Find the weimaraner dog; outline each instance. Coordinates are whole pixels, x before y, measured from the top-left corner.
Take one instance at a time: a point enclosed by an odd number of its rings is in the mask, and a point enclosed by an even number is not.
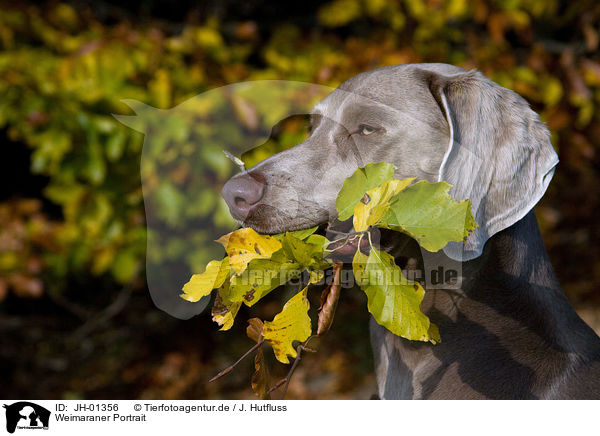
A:
[[[336,219],[335,198],[345,179],[369,162],[387,161],[396,165],[396,178],[415,177],[433,182],[444,180],[453,186],[450,192],[457,200],[469,199],[479,228],[463,243],[451,243],[432,260],[406,237],[381,234],[381,244],[405,267],[408,260],[417,259],[419,270],[436,271],[437,265],[453,266],[460,274],[459,286],[429,286],[421,308],[439,327],[443,342],[435,345],[401,339],[371,320],[371,340],[374,351],[379,397],[385,399],[579,399],[600,398],[600,338],[582,321],[563,295],[541,238],[533,208],[546,190],[558,160],[549,139],[549,132],[523,98],[485,78],[481,73],[443,64],[409,64],[382,68],[353,77],[317,104],[311,114],[311,135],[305,142],[275,155],[229,180],[222,190],[234,218],[262,233],[276,233],[311,227]]]

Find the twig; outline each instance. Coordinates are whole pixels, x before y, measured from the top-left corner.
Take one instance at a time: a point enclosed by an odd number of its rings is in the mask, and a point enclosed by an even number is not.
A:
[[[77,342],[87,336],[96,329],[120,313],[126,306],[130,298],[132,291],[132,286],[125,286],[120,292],[115,300],[92,318],[90,318],[72,333],[72,339]]]
[[[223,150],[223,152],[235,165],[239,167],[240,171],[243,173],[247,172],[244,162],[242,160],[235,156],[231,153],[225,150]]]
[[[302,347],[300,344],[297,348],[297,356],[292,365],[292,366],[285,379],[284,378],[285,382],[282,392],[281,399],[285,399],[285,395],[286,395],[289,384],[291,380],[292,375],[301,359]]]
[[[336,234],[341,235],[349,236],[354,233],[357,233],[353,231],[351,232],[347,232],[339,231],[327,228],[326,231],[327,232]]]
[[[308,342],[318,335],[311,335],[306,341],[296,347],[297,355],[286,377],[282,379],[269,389],[268,393],[270,393],[284,385],[282,393],[281,399],[284,399],[292,376],[300,361],[302,356],[302,351],[310,352],[314,352],[316,351],[307,347]]]
[[[78,304],[71,301],[66,298],[52,286],[47,287],[47,294],[52,301],[58,306],[61,307],[79,318],[83,321],[87,320],[91,316],[91,312],[87,309],[83,307]]]
[[[330,241],[329,240],[328,245],[332,245],[333,244],[341,241],[348,240],[348,235],[345,237],[341,238],[333,240],[334,241]]]
[[[210,379],[208,383],[212,382],[218,379],[227,374],[232,370],[246,357],[254,351],[258,349],[264,342],[264,339],[262,339],[258,342],[251,348],[233,364],[223,370],[217,374],[217,375]]]
[[[274,385],[270,388],[268,392],[269,394],[274,391],[280,387],[286,382],[287,378],[287,377],[280,380]]]
[[[347,238],[344,243],[338,247],[334,248],[335,249],[330,250],[331,253],[344,247],[349,243],[355,240],[356,240],[357,236],[352,237],[354,238]],[[358,235],[358,233],[354,234],[357,235]],[[361,237],[362,239],[362,234]]]

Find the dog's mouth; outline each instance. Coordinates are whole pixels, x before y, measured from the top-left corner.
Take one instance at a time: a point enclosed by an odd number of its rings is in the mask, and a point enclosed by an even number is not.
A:
[[[330,255],[336,259],[344,258],[345,261],[350,256],[350,260],[358,248],[359,242],[362,250],[368,252],[368,248],[369,244],[366,235],[361,235],[354,232],[352,219],[341,222],[337,220],[321,222],[314,233],[325,237],[331,242],[327,247]],[[243,222],[237,221],[243,226],[251,227],[259,233],[273,235],[286,232],[290,232],[309,229],[315,226],[313,224],[295,225],[290,225],[289,221],[278,222],[273,220],[277,215],[263,207],[259,207],[252,211]],[[271,212],[269,220],[265,220],[267,212]]]
[[[352,218],[342,222],[336,219],[329,221],[321,221],[314,233],[325,237],[330,241],[326,253],[330,259],[350,264],[359,248],[364,255],[369,255],[371,244],[379,249],[387,251],[391,250],[391,244],[388,248],[388,241],[393,241],[394,232],[390,230],[375,228],[368,229],[369,236],[366,232],[354,232]],[[272,235],[282,233],[308,229],[315,226],[310,224],[290,226],[288,221],[284,219],[274,222],[273,218],[277,216],[271,209],[262,207],[258,215],[252,214],[243,222],[239,222],[242,226],[251,227],[259,233]],[[268,216],[270,220],[263,220]]]
[[[352,219],[341,221],[334,219],[327,220],[325,213],[320,217],[313,217],[320,222],[315,233],[325,237],[331,241],[327,247],[328,257],[336,261],[351,262],[358,250],[367,255],[370,253],[370,247],[371,243],[380,249],[386,250],[385,244],[380,244],[388,238],[386,229],[369,229],[369,236],[364,232],[355,233]],[[259,233],[272,235],[282,233],[308,229],[316,226],[307,219],[299,221],[287,216],[283,212],[267,204],[258,204],[248,215],[244,221],[238,221],[243,227],[251,227]]]

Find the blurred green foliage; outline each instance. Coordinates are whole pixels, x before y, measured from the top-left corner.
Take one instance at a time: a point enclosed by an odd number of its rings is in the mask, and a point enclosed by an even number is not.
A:
[[[166,110],[210,89],[243,80],[280,79],[304,81],[334,86],[357,73],[385,65],[412,62],[447,62],[467,68],[478,68],[492,79],[524,96],[548,123],[562,162],[553,183],[538,212],[546,242],[558,271],[571,294],[587,296],[600,285],[600,234],[596,217],[600,200],[600,66],[599,43],[600,5],[593,1],[468,0],[334,0],[314,9],[307,8],[302,16],[265,24],[222,9],[202,17],[192,16],[182,25],[159,20],[136,20],[135,15],[99,16],[93,7],[74,7],[70,2],[52,2],[42,6],[9,2],[0,2],[0,127],[6,130],[8,148],[24,143],[31,149],[31,173],[47,175],[50,181],[40,196],[60,206],[63,216],[54,217],[44,240],[53,242],[36,248],[42,265],[32,274],[24,268],[30,252],[2,245],[3,257],[22,259],[0,262],[0,287],[17,289],[7,277],[18,272],[32,279],[44,274],[55,279],[76,274],[109,275],[122,284],[143,277],[147,235],[140,177],[148,177],[144,187],[163,220],[174,233],[185,224],[200,219],[204,230],[188,241],[197,248],[191,253],[177,239],[160,241],[163,250],[153,254],[155,264],[183,256],[193,270],[210,256],[205,249],[211,238],[230,228],[231,222],[219,196],[220,187],[235,169],[221,153],[223,138],[214,137],[197,151],[197,159],[175,160],[168,153],[175,147],[181,150],[205,135],[193,117],[168,117],[153,121],[162,127],[154,131],[153,146],[168,177],[152,179],[152,167],[146,175],[139,165],[145,136],[116,121],[110,114],[132,114],[123,99],[136,100]],[[244,158],[251,164],[302,139],[304,134],[299,121],[291,121],[278,130],[278,138]],[[187,191],[185,187],[205,183],[206,189]],[[3,207],[16,209],[18,202],[6,202]],[[586,253],[584,262],[572,253]]]

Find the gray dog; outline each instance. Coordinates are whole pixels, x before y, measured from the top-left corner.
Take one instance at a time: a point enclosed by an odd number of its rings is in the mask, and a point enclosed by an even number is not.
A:
[[[371,330],[380,399],[507,399],[600,398],[600,339],[577,315],[562,293],[544,247],[532,208],[545,192],[559,160],[550,143],[548,130],[524,99],[478,73],[443,64],[410,64],[383,68],[354,76],[316,105],[311,115],[311,135],[305,142],[273,156],[227,182],[222,191],[234,217],[245,225],[267,234],[312,227],[333,220],[336,215],[335,198],[345,179],[368,162],[388,161],[396,165],[396,178],[415,177],[433,182],[443,180],[454,186],[450,192],[457,200],[470,199],[479,228],[463,243],[450,243],[437,256],[434,265],[452,265],[460,271],[459,286],[428,289],[421,308],[439,326],[443,343],[434,345],[400,339],[372,320]],[[399,236],[382,237],[382,246],[400,258],[411,259],[419,249]],[[423,251],[419,263],[426,272],[435,268]]]

